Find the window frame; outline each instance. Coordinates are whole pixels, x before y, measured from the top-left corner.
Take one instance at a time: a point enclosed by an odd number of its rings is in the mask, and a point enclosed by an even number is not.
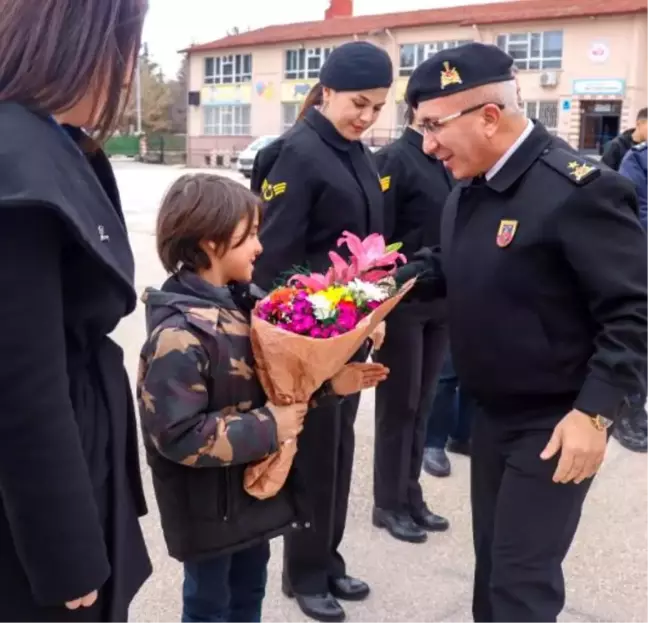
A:
[[[324,63],[333,49],[333,46],[325,47],[320,46],[311,48],[290,48],[284,50],[283,75],[283,80],[306,80],[319,78],[319,74]],[[310,61],[315,59],[318,60],[319,67],[310,67]]]
[[[472,39],[451,39],[447,40],[442,40],[427,42],[419,42],[399,44],[399,77],[409,77],[420,64],[434,54],[442,50],[455,48],[472,42]],[[413,65],[403,65],[404,48],[412,48],[411,55],[413,59]]]
[[[548,132],[554,135],[558,135],[558,128],[560,112],[560,100],[523,100],[525,117],[536,119],[546,128]],[[555,108],[555,115],[553,110],[551,114],[555,116],[555,121],[555,125],[549,125],[545,122],[548,115],[544,114],[544,118],[540,113],[542,106],[551,106]],[[531,114],[530,109],[535,112]]]
[[[537,31],[501,33],[496,36],[496,45],[514,58],[515,64],[518,70],[523,71],[561,70],[564,53],[564,30],[549,30],[545,31]],[[559,34],[560,40],[560,55],[545,56],[546,42],[548,38]],[[517,51],[525,50],[526,57],[518,59],[510,50]]]
[[[251,104],[222,104],[203,106],[203,136],[251,136]]]
[[[251,52],[246,54],[231,54],[216,56],[210,56],[204,57],[203,64],[203,83],[206,85],[232,85],[248,83],[252,81],[253,60]],[[228,72],[224,73],[227,66]]]

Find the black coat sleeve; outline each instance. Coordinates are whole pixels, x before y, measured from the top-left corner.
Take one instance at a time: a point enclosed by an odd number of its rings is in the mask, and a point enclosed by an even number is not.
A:
[[[621,146],[618,140],[614,139],[606,145],[603,154],[601,158],[602,162],[615,171],[618,171],[622,158],[622,153]]]
[[[264,250],[255,263],[254,282],[267,291],[271,290],[275,282],[302,267],[306,259],[307,234],[310,208],[313,203],[314,190],[307,171],[307,166],[290,145],[284,145],[273,166],[263,182],[260,195],[264,201],[264,210],[260,233],[260,239]]]
[[[612,172],[604,171],[599,177],[583,187],[576,189],[560,210],[556,228],[564,256],[573,271],[593,317],[597,331],[593,354],[589,362],[589,372],[574,408],[613,418],[626,397],[634,394],[645,395],[646,383],[647,315],[647,273],[646,236],[636,216],[636,197],[630,184]]]
[[[67,372],[62,289],[61,261],[64,227],[52,209],[24,205],[19,207],[0,206],[0,290],[3,294],[0,309],[0,352],[4,353],[0,367],[0,493],[16,550],[37,602],[46,605],[59,605],[102,587],[110,572],[102,528],[70,398]]]

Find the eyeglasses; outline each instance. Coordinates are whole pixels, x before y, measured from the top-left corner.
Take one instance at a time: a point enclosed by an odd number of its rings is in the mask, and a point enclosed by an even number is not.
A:
[[[452,114],[433,121],[427,120],[417,125],[419,129],[422,133],[436,133],[451,121],[466,115],[477,111],[488,105],[495,105],[502,111],[505,107],[503,104],[494,102],[487,102],[473,106]]]

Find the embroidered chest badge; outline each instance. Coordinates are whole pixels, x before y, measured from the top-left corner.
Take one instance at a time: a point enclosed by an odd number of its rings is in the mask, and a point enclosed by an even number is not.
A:
[[[386,176],[379,179],[382,191],[385,192],[390,189],[391,181],[391,176]]]
[[[501,220],[500,222],[496,240],[498,247],[504,248],[510,245],[514,238],[518,225],[518,220]]]
[[[449,62],[445,61],[444,64],[444,68],[441,72],[441,81],[440,85],[442,90],[449,86],[454,85],[462,84],[462,80],[458,70],[454,67],[451,68]]]

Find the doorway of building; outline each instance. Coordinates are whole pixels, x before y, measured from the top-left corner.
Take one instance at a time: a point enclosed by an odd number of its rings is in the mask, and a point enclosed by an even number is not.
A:
[[[582,109],[580,139],[580,147],[581,153],[601,155],[607,142],[616,137],[620,131],[621,101],[600,101],[582,102]]]

